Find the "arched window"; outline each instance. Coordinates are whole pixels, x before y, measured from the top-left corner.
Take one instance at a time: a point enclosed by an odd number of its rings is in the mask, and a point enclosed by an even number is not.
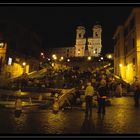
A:
[[[98,33],[96,31],[95,36],[98,37]]]
[[[81,34],[79,34],[79,38],[81,38]]]

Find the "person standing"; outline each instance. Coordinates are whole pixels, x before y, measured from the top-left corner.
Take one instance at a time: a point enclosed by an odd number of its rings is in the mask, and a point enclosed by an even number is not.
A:
[[[138,109],[139,105],[139,101],[140,93],[140,89],[138,85],[135,87],[135,90],[134,95],[135,107],[137,107]]]
[[[105,106],[106,103],[107,93],[106,83],[100,83],[100,85],[97,91],[98,107],[98,113],[101,114],[101,113],[105,115],[106,111],[105,108],[106,104]]]
[[[121,83],[119,83],[116,88],[116,95],[119,97],[123,96],[122,95],[122,87]]]
[[[88,117],[89,113],[91,117],[92,115],[92,97],[94,93],[94,87],[90,84],[92,83],[88,82],[87,85],[85,92],[86,108],[86,111],[85,112]]]

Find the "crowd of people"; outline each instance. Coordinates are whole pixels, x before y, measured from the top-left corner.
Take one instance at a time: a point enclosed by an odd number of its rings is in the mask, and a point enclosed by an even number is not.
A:
[[[120,78],[120,79],[115,78],[115,76],[107,71],[106,69],[97,70],[91,71],[93,70],[80,71],[82,70],[76,69],[77,70],[71,69],[59,70],[49,69],[42,77],[38,78],[29,78],[27,74],[13,82],[18,86],[20,85],[21,90],[23,88],[29,87],[48,88],[68,89],[75,88],[76,90],[75,97],[76,101],[81,98],[82,94],[84,95],[83,101],[86,103],[85,108],[85,112],[87,116],[88,114],[92,115],[93,99],[93,95],[94,93],[97,97],[98,107],[98,113],[101,114],[105,114],[106,99],[112,97],[116,96],[117,97],[126,96],[132,89],[134,92],[134,96],[135,106],[138,107],[139,105],[139,98],[140,90],[138,85],[133,84],[133,87],[126,83]]]
[[[109,96],[121,96],[126,94],[129,89],[129,85],[118,79],[114,79],[116,78],[112,75],[106,73],[106,70],[102,70],[92,71],[88,70],[84,71],[79,70],[67,69],[65,70],[48,70],[42,77],[36,78],[29,78],[28,75],[21,77],[15,80],[11,85],[14,86],[19,86],[23,89],[27,87],[37,87],[41,89],[42,88],[56,88],[60,89],[67,88],[75,88],[81,90],[85,90],[87,82],[90,80],[92,85],[94,85],[95,90],[97,89],[100,83],[100,81],[103,82],[105,82],[108,89]]]

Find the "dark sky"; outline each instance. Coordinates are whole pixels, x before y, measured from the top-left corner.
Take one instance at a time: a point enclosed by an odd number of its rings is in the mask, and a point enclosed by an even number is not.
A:
[[[39,6],[41,5],[36,5],[32,6],[28,5],[23,6],[19,5],[21,6],[0,6],[0,19],[3,20],[13,21],[18,23],[37,33],[42,39],[43,41],[43,47],[46,48],[61,47],[65,47],[74,46],[75,44],[75,40],[76,34],[75,30],[78,25],[84,25],[86,28],[86,35],[91,37],[92,33],[92,28],[94,24],[98,21],[102,26],[103,33],[102,36],[103,52],[112,52],[113,50],[113,46],[112,37],[118,25],[123,24],[133,7],[133,6],[126,5],[128,6],[120,5],[106,5],[102,6],[98,5],[82,5],[84,6],[78,5],[50,5],[52,6],[47,5]]]

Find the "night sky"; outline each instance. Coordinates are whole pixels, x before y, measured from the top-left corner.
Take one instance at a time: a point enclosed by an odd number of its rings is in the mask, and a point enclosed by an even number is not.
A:
[[[68,47],[76,45],[75,44],[75,40],[76,34],[75,30],[78,25],[82,25],[85,26],[86,30],[86,36],[92,37],[92,28],[98,21],[102,26],[103,33],[102,36],[103,51],[104,53],[109,52],[113,52],[113,42],[112,38],[115,31],[118,25],[123,24],[133,7],[134,6],[128,5],[103,5],[105,6],[97,5],[50,5],[32,5],[34,6],[27,5],[23,5],[25,6],[19,5],[21,6],[0,6],[0,19],[2,20],[6,20],[18,23],[24,26],[28,29],[35,32],[39,35],[43,42],[43,47],[46,48]]]

